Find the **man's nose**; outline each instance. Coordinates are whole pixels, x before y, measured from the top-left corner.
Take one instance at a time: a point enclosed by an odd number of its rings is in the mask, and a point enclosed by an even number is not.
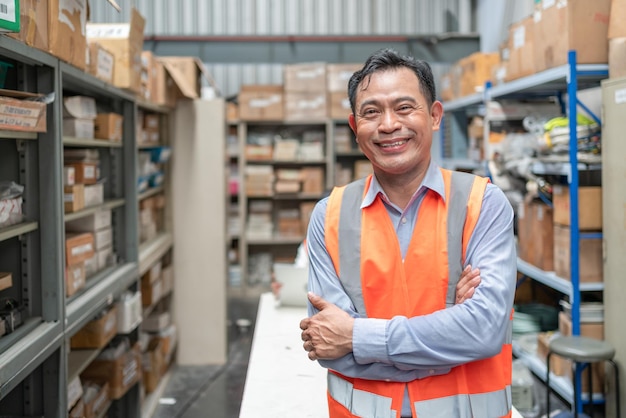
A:
[[[394,112],[390,110],[385,110],[381,115],[381,117],[379,126],[379,130],[386,132],[391,132],[399,129],[400,125],[400,121],[398,115]]]

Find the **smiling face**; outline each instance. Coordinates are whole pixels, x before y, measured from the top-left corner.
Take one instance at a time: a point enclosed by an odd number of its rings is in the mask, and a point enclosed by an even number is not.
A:
[[[418,78],[410,68],[398,67],[372,73],[370,77],[365,78],[357,88],[355,106],[355,115],[351,115],[349,122],[360,148],[373,165],[377,178],[383,182],[391,177],[404,182],[421,181],[429,165],[433,131],[438,131],[442,115],[442,104],[436,100],[431,106],[421,90]]]

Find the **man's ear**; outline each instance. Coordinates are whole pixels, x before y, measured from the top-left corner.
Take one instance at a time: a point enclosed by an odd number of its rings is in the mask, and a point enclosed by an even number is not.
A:
[[[356,135],[357,131],[355,117],[353,113],[350,113],[348,120],[349,124],[349,125],[356,137]]]
[[[439,130],[443,115],[443,106],[441,102],[439,101],[435,101],[431,107],[432,130],[434,131],[438,131]]]

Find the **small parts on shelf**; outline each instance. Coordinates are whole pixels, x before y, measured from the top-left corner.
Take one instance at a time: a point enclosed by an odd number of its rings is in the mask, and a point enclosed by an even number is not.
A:
[[[23,200],[22,195],[24,191],[24,186],[23,186],[11,181],[0,181],[0,228],[6,227],[23,221],[22,204]]]
[[[23,323],[22,312],[21,312],[23,307],[15,300],[11,298],[0,300],[0,335],[7,334],[15,331]]]

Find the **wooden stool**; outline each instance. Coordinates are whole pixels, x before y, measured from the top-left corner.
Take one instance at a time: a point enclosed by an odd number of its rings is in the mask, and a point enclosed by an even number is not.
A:
[[[616,407],[617,417],[620,417],[619,380],[619,372],[617,364],[613,360],[616,351],[608,342],[581,336],[559,336],[552,339],[549,344],[549,348],[546,361],[547,367],[546,382],[547,392],[546,407],[548,416],[550,412],[550,356],[554,354],[573,361],[575,366],[579,363],[588,365],[597,362],[608,362],[614,367],[616,398]],[[592,395],[593,395],[591,367],[589,370],[588,376],[589,392],[589,405],[593,409]],[[576,380],[574,377],[574,416],[578,417],[577,393]]]

